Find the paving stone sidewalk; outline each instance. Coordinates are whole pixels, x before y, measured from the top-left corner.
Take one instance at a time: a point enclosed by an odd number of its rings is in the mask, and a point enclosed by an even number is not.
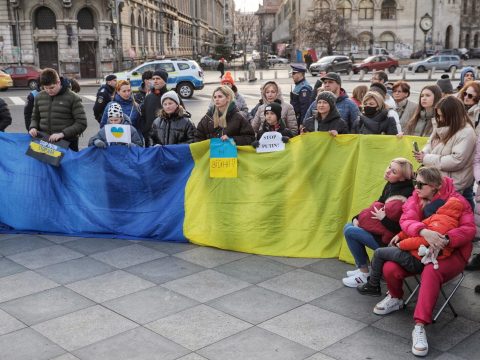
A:
[[[130,360],[136,359],[227,360],[248,360],[405,359],[416,358],[410,353],[413,306],[384,317],[373,314],[372,308],[381,298],[362,296],[353,289],[345,288],[340,280],[352,266],[334,259],[306,259],[271,257],[232,252],[186,244],[19,234],[15,235],[0,235],[0,359],[13,360],[73,359]],[[438,322],[427,329],[430,348],[429,359],[480,359],[480,295],[474,293],[473,288],[480,283],[480,271],[468,275],[452,301],[459,315],[456,319],[447,308]]]

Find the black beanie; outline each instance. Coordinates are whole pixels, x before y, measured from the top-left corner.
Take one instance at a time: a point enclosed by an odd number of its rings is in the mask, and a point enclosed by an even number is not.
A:
[[[273,102],[265,106],[264,114],[266,114],[267,111],[271,111],[275,113],[277,117],[277,121],[279,121],[281,120],[281,116],[282,108],[281,104],[280,104],[276,102]]]
[[[164,70],[160,70],[162,69],[154,71],[152,77],[154,76],[158,76],[161,77],[164,82],[167,83],[168,77],[168,73]]]
[[[370,90],[373,91],[374,91],[381,94],[383,98],[385,98],[387,94],[387,88],[381,83],[373,83],[372,85],[371,83]]]
[[[322,100],[326,101],[329,105],[331,110],[333,110],[336,106],[336,102],[337,98],[334,93],[333,93],[329,91],[323,91],[318,94],[316,101]]]
[[[437,80],[437,84],[440,88],[442,92],[442,93],[449,94],[453,94],[453,87],[450,79],[448,74],[443,74],[441,77],[441,79]]]

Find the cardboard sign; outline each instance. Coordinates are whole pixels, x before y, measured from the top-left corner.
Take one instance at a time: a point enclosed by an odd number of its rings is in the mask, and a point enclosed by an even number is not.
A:
[[[131,144],[131,130],[130,125],[114,124],[108,124],[104,126],[105,130],[106,138],[108,144],[115,143],[120,143]]]
[[[28,148],[26,154],[27,155],[34,158],[38,160],[52,165],[58,167],[64,155],[65,149],[60,146],[51,143],[41,139],[33,138],[30,143]]]
[[[283,143],[281,133],[277,132],[265,132],[259,140],[259,144],[260,144],[256,150],[257,153],[263,153],[276,152],[285,150],[285,143]]]
[[[237,160],[238,159],[237,150],[235,142],[231,139],[224,141],[218,138],[210,139],[210,178],[237,178],[237,169],[238,165]]]

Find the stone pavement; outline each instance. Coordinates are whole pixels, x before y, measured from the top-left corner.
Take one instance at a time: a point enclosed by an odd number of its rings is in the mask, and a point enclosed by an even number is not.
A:
[[[378,359],[411,359],[412,306],[384,317],[372,313],[373,305],[381,299],[359,295],[355,289],[345,288],[339,281],[352,266],[333,259],[300,259],[261,256],[225,251],[189,244],[20,234],[16,235],[0,235],[0,359],[12,360],[73,359],[131,359],[234,360],[269,359],[273,360]],[[480,359],[480,295],[474,294],[473,289],[480,281],[480,272],[468,273],[453,301],[459,316],[455,319],[447,309],[436,324],[428,327],[430,359]]]

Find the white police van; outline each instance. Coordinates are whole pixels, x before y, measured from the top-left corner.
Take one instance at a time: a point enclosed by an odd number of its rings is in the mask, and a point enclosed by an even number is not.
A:
[[[142,81],[142,74],[148,70],[154,71],[162,69],[168,72],[167,88],[176,90],[177,93],[183,98],[191,98],[195,90],[201,90],[204,86],[204,75],[203,71],[196,61],[183,58],[173,58],[171,59],[157,60],[143,63],[131,70],[123,72],[115,73],[117,80],[129,80],[133,91],[138,91]]]

